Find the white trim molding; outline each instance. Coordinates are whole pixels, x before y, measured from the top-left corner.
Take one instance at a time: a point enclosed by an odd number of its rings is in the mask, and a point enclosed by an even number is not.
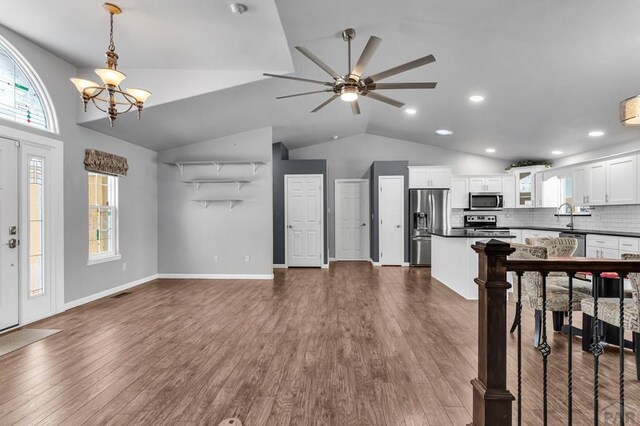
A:
[[[101,292],[97,293],[69,302],[65,303],[65,310],[71,309],[112,295],[137,286],[141,285],[159,278],[158,274],[154,274],[122,285],[105,290]]]
[[[289,267],[285,264],[273,264],[273,268],[276,269],[286,269]]]
[[[272,280],[275,276],[272,274],[194,274],[172,273],[160,273],[156,278],[165,279],[210,279],[214,280],[231,279],[254,280]]]
[[[381,263],[379,262],[375,262],[371,259],[369,259],[369,260],[372,265],[372,266],[376,266],[377,267],[381,266]]]

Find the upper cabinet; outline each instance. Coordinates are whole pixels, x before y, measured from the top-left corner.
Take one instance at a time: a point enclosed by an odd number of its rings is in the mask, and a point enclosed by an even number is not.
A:
[[[502,176],[502,178],[503,207],[510,209],[516,207],[516,183],[515,176],[512,175]]]
[[[501,176],[473,176],[469,178],[469,192],[475,193],[482,192],[494,192],[498,193],[503,191],[503,185]]]
[[[451,187],[451,169],[446,167],[420,166],[409,166],[409,189],[427,189],[432,188],[447,189]]]
[[[520,167],[512,169],[511,170],[515,177],[516,183],[516,208],[531,208],[536,206],[536,195],[535,182],[536,184],[535,174],[546,168],[545,166],[532,166],[530,167]]]
[[[637,155],[632,155],[575,166],[572,171],[573,185],[573,200],[575,204],[601,205],[634,204],[638,202]]]
[[[451,181],[451,208],[464,209],[469,208],[469,185],[470,179],[463,177],[453,177]]]

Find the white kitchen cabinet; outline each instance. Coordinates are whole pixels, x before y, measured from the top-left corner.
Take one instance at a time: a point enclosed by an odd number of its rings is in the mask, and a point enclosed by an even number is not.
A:
[[[572,185],[573,201],[575,205],[581,205],[587,203],[586,172],[586,165],[581,165],[576,167],[572,171]]]
[[[637,168],[636,155],[632,156],[626,156],[606,161],[606,191],[605,200],[606,204],[634,204],[638,202],[636,185],[637,179]]]
[[[446,167],[420,166],[409,166],[409,188],[413,189],[444,188],[451,188],[451,169]]]
[[[620,241],[619,237],[615,236],[588,234],[586,238],[586,256],[589,257],[612,259],[619,259],[620,255],[619,247]]]
[[[621,255],[624,253],[640,253],[640,239],[636,238],[620,237],[619,240],[619,251]]]
[[[534,208],[536,203],[535,192],[535,174],[547,168],[544,166],[531,166],[529,167],[523,167],[513,168],[510,172],[514,174],[516,181],[516,208]]]
[[[606,162],[603,161],[599,162],[591,163],[587,165],[587,179],[586,186],[587,204],[602,205],[606,203],[607,196],[606,195]]]
[[[513,229],[509,231],[512,235],[515,235],[515,238],[514,238],[510,241],[521,244],[523,243],[523,231],[518,229],[519,230],[515,230]]]
[[[464,209],[469,207],[469,179],[465,177],[453,177],[451,180],[451,207],[453,208]]]
[[[503,191],[502,176],[470,176],[469,179],[469,192],[475,193],[480,192],[494,192],[499,193]]]
[[[502,177],[503,207],[507,209],[512,209],[516,207],[516,187],[515,176],[510,175]]]

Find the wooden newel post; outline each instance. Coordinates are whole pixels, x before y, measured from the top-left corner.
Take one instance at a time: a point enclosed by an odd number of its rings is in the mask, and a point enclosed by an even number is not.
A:
[[[473,386],[473,426],[499,426],[512,424],[512,402],[515,398],[506,387],[507,371],[507,290],[512,286],[507,281],[506,257],[516,250],[506,243],[494,239],[483,242],[478,242],[471,247],[479,254],[479,276],[475,280],[479,290],[478,311],[478,377],[471,382]]]

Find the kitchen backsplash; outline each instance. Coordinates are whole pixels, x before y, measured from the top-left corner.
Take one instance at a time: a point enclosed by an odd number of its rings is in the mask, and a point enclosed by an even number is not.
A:
[[[452,209],[451,227],[463,227],[463,215],[468,214],[496,214],[498,227],[520,226],[524,227],[529,226],[552,227],[564,228],[570,221],[569,217],[555,217],[556,208],[536,208],[534,209],[506,209],[502,211],[490,212],[471,212],[460,209]],[[607,231],[617,231],[640,232],[640,205],[626,205],[622,206],[598,206],[593,208],[590,216],[574,216],[574,227],[578,229],[587,229]]]

